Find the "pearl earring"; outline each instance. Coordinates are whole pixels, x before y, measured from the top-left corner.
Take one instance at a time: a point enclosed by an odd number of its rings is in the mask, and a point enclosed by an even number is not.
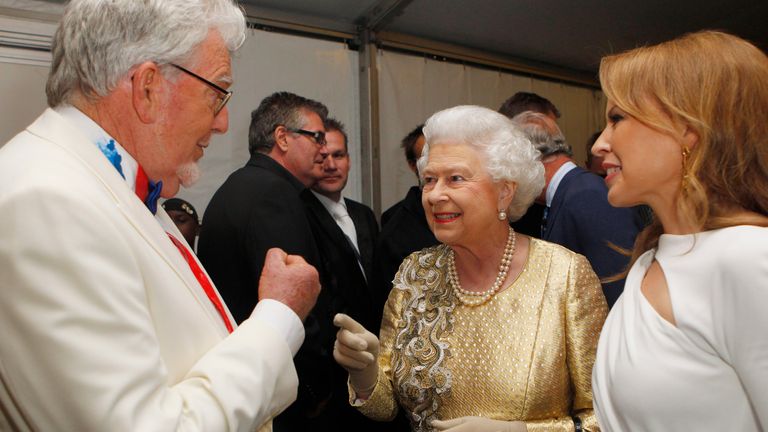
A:
[[[506,212],[504,210],[500,210],[498,214],[498,219],[504,221],[502,220],[506,220],[507,216]]]

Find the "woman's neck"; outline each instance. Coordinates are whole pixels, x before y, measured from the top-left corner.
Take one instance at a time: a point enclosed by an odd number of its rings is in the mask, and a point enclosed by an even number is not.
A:
[[[677,201],[680,198],[668,199],[664,199],[660,197],[657,199],[651,200],[647,203],[652,209],[657,220],[661,223],[664,234],[673,234],[678,235],[691,234],[700,230],[682,214]]]
[[[504,253],[510,227],[505,223],[500,223],[488,233],[488,238],[483,241],[478,241],[476,246],[465,246],[457,245],[451,246],[455,255],[455,266],[464,289],[472,291],[483,291],[489,288],[499,273],[499,266]]]

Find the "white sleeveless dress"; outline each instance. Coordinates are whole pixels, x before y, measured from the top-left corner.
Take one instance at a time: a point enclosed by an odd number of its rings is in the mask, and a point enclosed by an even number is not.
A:
[[[768,229],[751,226],[737,226],[690,235],[662,235],[657,250],[648,251],[637,260],[627,277],[624,293],[610,312],[600,337],[592,379],[595,411],[603,431],[768,431]],[[668,284],[676,326],[659,316],[640,290],[641,282],[654,257],[661,265]]]

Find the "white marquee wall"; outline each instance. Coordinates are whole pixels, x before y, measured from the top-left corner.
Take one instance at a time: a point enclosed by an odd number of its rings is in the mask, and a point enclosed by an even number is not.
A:
[[[193,188],[181,191],[179,196],[188,200],[202,213],[214,192],[229,174],[244,164],[248,159],[247,140],[250,113],[264,97],[276,91],[289,91],[326,103],[331,114],[345,124],[349,133],[352,169],[345,195],[358,201],[362,194],[360,154],[360,109],[358,52],[350,50],[344,43],[250,29],[250,36],[233,59],[234,96],[229,105],[230,127],[227,135],[215,136],[202,161],[203,177]],[[587,138],[602,125],[603,96],[599,91],[486,69],[430,59],[420,56],[380,50],[378,54],[380,109],[380,148],[382,210],[387,208],[402,198],[416,179],[407,166],[399,144],[404,135],[437,110],[460,104],[476,104],[495,109],[515,91],[533,91],[552,100],[563,113],[560,124],[574,149],[576,162],[581,163],[585,156],[584,145]],[[0,139],[0,146],[28,124],[45,108],[44,86],[51,54],[45,52],[0,47]],[[17,31],[21,28],[50,37],[56,25],[3,16],[0,12],[0,36],[7,30]]]
[[[510,96],[518,91],[534,92],[551,100],[562,113],[559,124],[574,150],[574,158],[580,165],[586,157],[585,145],[589,136],[603,126],[602,113],[604,105],[602,92],[590,89],[470,66],[433,60],[429,58],[385,51],[379,54],[381,114],[382,209],[387,208],[404,197],[407,189],[416,184],[416,178],[407,166],[400,142],[405,135],[436,111],[460,104],[471,104],[485,106],[495,110]]]
[[[345,195],[354,199],[360,199],[360,130],[357,64],[358,53],[349,49],[341,43],[255,30],[251,30],[249,37],[233,59],[234,95],[228,106],[230,115],[230,127],[227,134],[215,137],[201,162],[203,177],[193,188],[181,192],[179,196],[192,202],[201,213],[214,193],[229,174],[248,162],[248,132],[251,111],[256,108],[263,98],[277,91],[289,91],[322,102],[328,107],[330,115],[344,123],[348,131],[352,169]]]

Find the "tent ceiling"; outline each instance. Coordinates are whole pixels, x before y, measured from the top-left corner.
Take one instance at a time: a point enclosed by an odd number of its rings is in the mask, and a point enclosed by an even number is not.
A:
[[[511,59],[521,59],[594,76],[601,56],[644,44],[660,42],[688,32],[707,28],[724,30],[747,38],[768,52],[768,1],[742,0],[580,0],[549,0],[543,1],[523,0],[244,0],[249,15],[279,17],[283,20],[317,27],[355,33],[367,18],[385,18],[380,21],[373,21],[376,30],[460,46]]]

